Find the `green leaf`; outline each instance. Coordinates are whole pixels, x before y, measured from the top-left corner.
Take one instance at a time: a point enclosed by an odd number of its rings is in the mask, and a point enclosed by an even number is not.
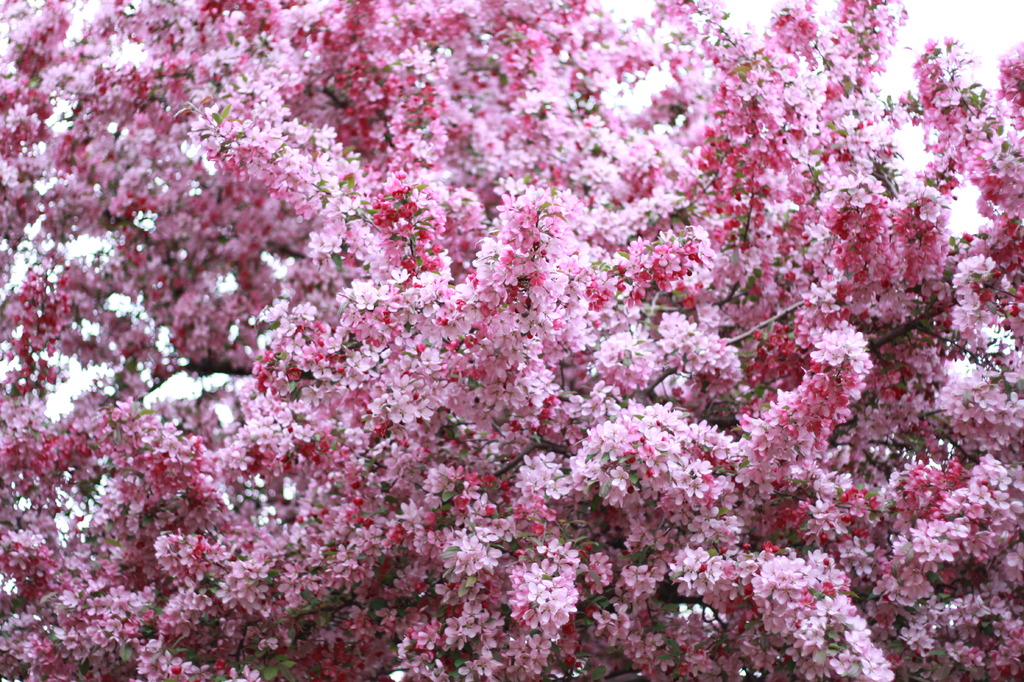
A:
[[[261,672],[263,678],[269,682],[272,682],[277,676],[279,672],[279,668],[276,666],[268,666],[270,667],[263,668]]]
[[[134,648],[129,644],[124,644],[120,647],[119,654],[121,660],[126,662],[132,659],[135,653]]]
[[[591,680],[597,680],[602,678],[606,676],[607,670],[605,666],[599,666],[592,670],[590,676]]]

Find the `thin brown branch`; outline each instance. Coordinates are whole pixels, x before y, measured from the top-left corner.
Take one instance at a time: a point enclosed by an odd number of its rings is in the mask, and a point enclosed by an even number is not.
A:
[[[869,349],[877,354],[880,348],[906,335],[920,326],[921,322],[920,318],[916,318],[895,327],[880,336],[872,338],[869,342]]]
[[[730,338],[727,343],[731,345],[741,342],[752,335],[759,330],[777,321],[790,314],[803,305],[802,301],[793,304],[737,336]],[[656,397],[655,392],[656,388],[665,380],[677,372],[677,369],[670,367],[666,367],[649,383],[644,392],[648,402],[654,402]]]
[[[247,621],[243,627],[241,636],[238,642],[234,657],[236,660],[240,660],[242,651],[244,650],[247,635],[249,628],[255,626],[255,623],[249,622]]]
[[[739,424],[739,420],[737,417],[730,415],[724,415],[722,416],[703,417],[703,420],[709,424],[723,430],[727,431],[737,427]]]
[[[567,446],[542,439],[538,443],[540,449],[553,452],[564,455],[568,455],[569,451]]]
[[[207,359],[199,362],[190,362],[180,369],[204,376],[215,374],[226,374],[232,376],[247,377],[252,375],[252,367],[240,367],[225,361],[219,360]]]
[[[351,103],[348,99],[340,96],[329,88],[325,87],[321,90],[331,101],[334,106],[339,109],[345,109],[349,107]]]
[[[728,292],[725,298],[716,303],[720,306],[729,303],[735,299],[739,286],[739,281],[733,283]]]
[[[499,478],[513,470],[521,464],[525,457],[536,451],[541,450],[555,452],[564,455],[568,455],[568,450],[567,446],[541,439],[531,445],[501,468],[494,475]]]
[[[650,382],[644,392],[648,402],[653,403],[656,397],[655,393],[655,389],[666,379],[679,371],[675,368],[671,367],[666,367]]]
[[[695,606],[700,609],[705,617],[705,619],[709,612],[711,616],[723,629],[726,624],[716,609],[707,604],[701,597],[687,596],[680,595],[674,584],[669,580],[663,580],[657,586],[655,594],[656,599],[666,604]]]
[[[871,175],[883,185],[884,192],[888,198],[895,199],[899,191],[893,171],[887,166],[879,160],[874,160],[872,166],[872,171]]]
[[[956,342],[952,339],[937,334],[919,325],[917,330],[922,334],[928,336],[946,344],[958,350],[969,358],[973,362],[990,369],[998,370],[1002,369],[988,357],[970,349],[964,345]]]
[[[275,252],[276,254],[301,260],[307,258],[306,254],[290,246],[276,243],[269,243],[267,246],[269,250]]]
[[[949,306],[940,306],[924,313],[913,319],[898,325],[882,335],[870,339],[868,344],[869,348],[872,352],[877,354],[882,347],[899,339],[913,331],[921,329],[922,323],[935,317],[941,314],[947,310]]]
[[[905,336],[915,330],[942,341],[966,354],[974,360],[986,366],[993,367],[990,361],[967,348],[935,333],[924,327],[925,322],[947,311],[950,306],[939,306],[893,328],[878,336],[869,339],[868,346],[871,352],[877,354],[881,348]],[[802,301],[791,305],[740,334],[729,339],[728,343],[732,345],[742,342],[759,330],[764,328],[792,313],[802,305]],[[657,398],[655,391],[660,384],[680,370],[672,367],[665,367],[649,383],[644,391],[644,395],[649,403],[655,402]],[[714,417],[702,417],[710,424],[726,430],[734,428],[739,424],[738,420],[735,416],[722,415]]]
[[[655,596],[659,601],[669,604],[683,604],[703,607],[707,606],[701,597],[689,597],[680,595],[677,590],[674,584],[668,580],[663,580],[656,586]]]
[[[728,342],[731,345],[739,343],[748,338],[761,329],[772,324],[780,319],[787,316],[802,306],[804,302],[800,301],[791,305],[767,319],[759,323],[741,334],[731,338]]]

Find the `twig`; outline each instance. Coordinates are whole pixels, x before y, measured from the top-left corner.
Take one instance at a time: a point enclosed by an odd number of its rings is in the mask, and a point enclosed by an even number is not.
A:
[[[184,366],[174,365],[170,368],[170,373],[161,378],[154,380],[153,385],[146,391],[147,395],[151,395],[157,391],[171,378],[181,372],[190,372],[201,377],[207,377],[214,374],[224,374],[237,377],[248,377],[252,375],[252,368],[235,366],[223,361],[207,359],[199,362],[190,362]]]
[[[539,442],[540,449],[546,450],[564,455],[569,455],[568,447],[564,445],[541,439]]]
[[[736,294],[739,286],[739,281],[733,283],[730,289],[725,298],[718,302],[717,305],[721,306],[726,304],[734,300]]]
[[[869,341],[869,349],[876,353],[883,346],[907,334],[915,329],[919,328],[921,321],[920,317],[915,319],[901,324],[882,335],[874,338]]]
[[[708,417],[703,415],[702,419],[709,424],[723,430],[727,431],[736,428],[739,424],[739,419],[736,417],[731,415],[727,416],[723,415],[718,417],[712,416]]]
[[[497,477],[501,477],[516,467],[522,462],[524,458],[539,447],[535,444],[526,449],[494,474]]]
[[[654,402],[655,398],[654,391],[663,381],[677,372],[677,369],[672,367],[666,367],[650,382],[644,392],[649,402]]]
[[[942,336],[922,327],[918,327],[917,331],[940,341],[960,351],[970,358],[972,361],[976,362],[989,369],[999,370],[1001,368],[989,358],[972,350],[964,345],[953,340]]]
[[[886,195],[889,199],[894,199],[899,192],[898,184],[896,183],[893,172],[885,164],[878,160],[874,160],[872,164],[872,171],[871,175],[882,184]]]
[[[739,335],[731,338],[728,342],[731,345],[736,344],[751,336],[757,331],[771,324],[788,315],[802,306],[802,301],[791,305]]]
[[[745,332],[728,340],[727,343],[731,345],[741,342],[752,335],[758,330],[788,315],[803,305],[802,301],[793,304],[765,320],[759,323]],[[649,383],[644,392],[648,402],[654,402],[655,398],[654,391],[663,381],[677,372],[677,369],[672,367],[666,367]]]
[[[270,243],[266,246],[271,250],[279,253],[287,257],[293,258],[297,260],[303,260],[307,258],[306,254],[290,246],[276,243]]]
[[[244,648],[249,628],[255,624],[247,621],[243,627],[241,637],[239,640],[234,656],[235,660],[240,660],[241,654]]]
[[[204,376],[215,374],[225,374],[233,376],[247,377],[252,375],[252,367],[239,367],[221,360],[206,359],[198,362],[190,362],[179,370],[189,371]]]
[[[326,87],[321,90],[332,102],[337,109],[345,109],[350,106],[351,102],[345,98],[339,96],[332,90]]]
[[[916,329],[921,329],[921,323],[937,316],[948,310],[949,306],[942,306],[928,311],[909,321],[901,324],[893,328],[884,334],[870,340],[868,344],[870,350],[877,354],[880,348],[898,339]]]
[[[495,477],[500,477],[514,469],[530,454],[538,450],[545,450],[558,453],[564,455],[568,455],[568,448],[563,445],[540,439],[527,448],[495,473]]]

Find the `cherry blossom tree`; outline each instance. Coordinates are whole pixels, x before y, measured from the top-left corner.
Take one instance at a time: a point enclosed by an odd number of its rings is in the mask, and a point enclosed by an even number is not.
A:
[[[99,3],[4,1],[0,147],[0,345],[5,357],[0,438],[0,677],[10,680],[376,680],[697,679],[1016,679],[1024,676],[1024,162],[1024,46],[1004,59],[997,93],[974,84],[970,60],[956,42],[928,44],[916,63],[917,92],[883,96],[877,82],[904,15],[899,2],[842,0],[834,10],[801,0],[781,5],[762,36],[732,29],[714,0],[663,0],[649,19],[619,23],[594,0],[105,0]],[[977,232],[952,234],[947,215],[960,185],[981,189]],[[669,84],[638,114],[618,101],[656,70]],[[46,411],[78,366],[94,378],[64,415]],[[894,135],[918,128],[929,154],[926,168],[905,165]],[[195,399],[177,399],[167,387],[188,377],[201,389]]]

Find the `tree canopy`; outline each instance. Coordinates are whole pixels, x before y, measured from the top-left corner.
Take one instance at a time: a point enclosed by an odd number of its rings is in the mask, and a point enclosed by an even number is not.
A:
[[[0,677],[10,680],[369,680],[402,674],[404,680],[1012,679],[1024,676],[1024,163],[1024,47],[1002,60],[1000,90],[988,92],[972,80],[970,59],[956,42],[930,43],[916,61],[917,90],[884,97],[877,83],[905,13],[898,2],[783,3],[761,35],[732,29],[715,0],[662,0],[650,18],[618,22],[594,0],[112,0],[96,3],[6,0],[0,8],[0,349],[6,358],[0,393]],[[978,231],[954,235],[947,220],[958,186],[980,188]],[[76,367],[94,377],[63,415],[46,412]],[[913,126],[923,134],[927,167],[907,167],[894,136]],[[668,84],[638,113],[617,101],[656,71]],[[177,400],[166,388],[189,377],[199,396]]]

